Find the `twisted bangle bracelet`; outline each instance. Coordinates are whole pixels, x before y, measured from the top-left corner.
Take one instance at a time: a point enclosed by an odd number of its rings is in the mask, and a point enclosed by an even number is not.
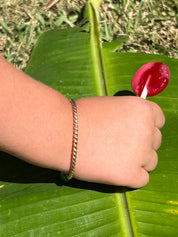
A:
[[[72,150],[72,155],[70,169],[68,174],[63,174],[65,180],[69,180],[72,179],[74,173],[75,167],[77,156],[78,137],[78,124],[77,107],[75,102],[72,98],[70,101],[70,102],[72,106],[73,118],[73,133]]]

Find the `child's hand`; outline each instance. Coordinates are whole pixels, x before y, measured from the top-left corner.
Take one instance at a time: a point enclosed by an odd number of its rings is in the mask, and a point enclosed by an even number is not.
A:
[[[161,142],[161,134],[159,129],[165,124],[165,118],[159,106],[152,102],[146,101],[140,98],[126,96],[128,97],[101,97],[81,99],[77,101],[78,113],[79,138],[77,159],[74,177],[88,181],[127,186],[135,188],[141,187],[147,184],[149,180],[149,171],[152,171],[156,167],[158,159],[156,151],[160,146]]]

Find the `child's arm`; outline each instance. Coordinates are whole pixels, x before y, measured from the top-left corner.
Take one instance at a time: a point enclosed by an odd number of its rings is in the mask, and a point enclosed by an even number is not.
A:
[[[31,163],[46,167],[63,170],[67,172],[69,170],[72,142],[72,120],[73,122],[71,104],[66,98],[56,91],[37,81],[32,79],[28,76],[18,70],[10,64],[5,61],[1,56],[0,59],[0,148]]]
[[[97,97],[77,100],[76,102],[78,110],[78,130],[79,130],[77,159],[74,177],[82,180],[134,187],[140,187],[146,185],[149,179],[148,171],[152,170],[156,167],[157,161],[157,156],[156,151],[159,147],[161,143],[161,134],[159,130],[164,124],[164,116],[160,108],[154,103],[135,97]],[[66,172],[68,172],[70,166],[71,158],[73,123],[72,108],[70,103],[63,95],[19,71],[0,57],[0,144],[0,148],[5,151],[34,164]]]

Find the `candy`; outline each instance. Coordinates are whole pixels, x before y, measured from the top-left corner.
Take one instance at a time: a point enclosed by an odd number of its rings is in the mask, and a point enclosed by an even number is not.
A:
[[[164,90],[168,84],[170,77],[170,72],[168,67],[164,64],[160,62],[152,62],[144,65],[140,68],[138,69],[133,78],[132,81],[131,85],[134,92],[138,95],[145,99],[148,96],[154,96],[158,94]]]

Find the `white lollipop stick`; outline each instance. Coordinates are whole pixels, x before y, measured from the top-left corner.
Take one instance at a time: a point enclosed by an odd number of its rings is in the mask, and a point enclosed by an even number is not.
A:
[[[149,75],[145,85],[141,94],[140,98],[146,99],[147,95],[148,95],[148,91],[147,87],[150,82],[151,78],[151,75]]]
[[[147,86],[145,85],[140,97],[141,98],[146,99],[148,93]]]

